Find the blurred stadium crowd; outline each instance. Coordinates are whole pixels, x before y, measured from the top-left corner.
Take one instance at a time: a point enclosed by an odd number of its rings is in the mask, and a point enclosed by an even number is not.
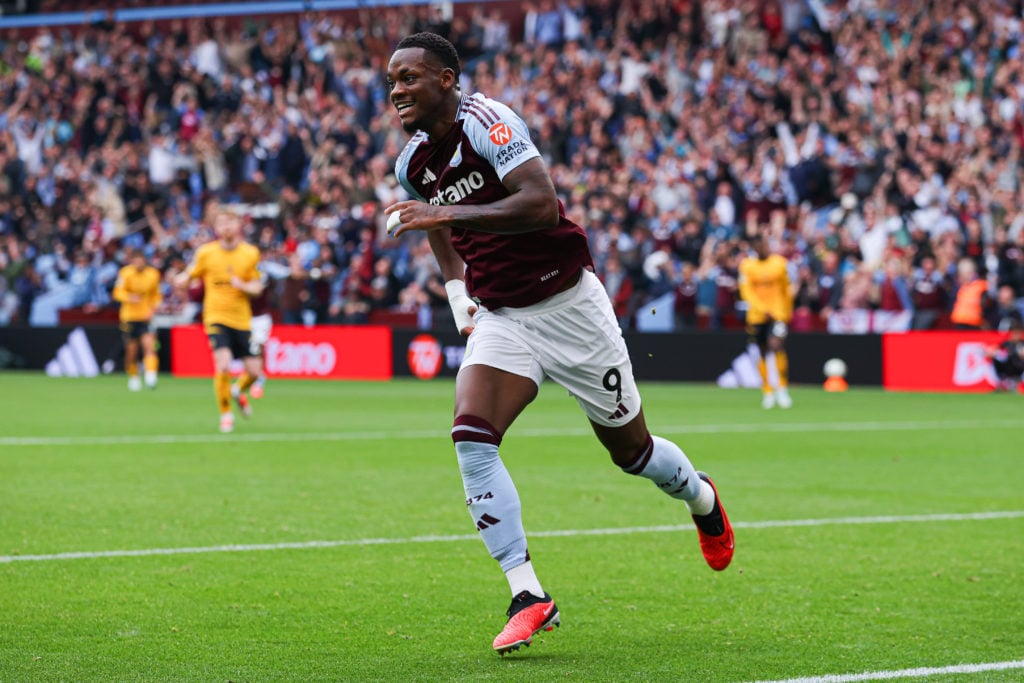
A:
[[[675,328],[737,326],[743,321],[735,274],[751,233],[763,231],[792,264],[796,304],[795,330],[822,329],[838,311],[908,311],[916,329],[947,325],[964,258],[988,284],[983,326],[993,326],[1024,298],[1024,211],[1020,152],[1024,137],[1024,30],[1021,2],[934,0],[631,0],[537,0],[512,16],[500,5],[480,5],[450,17],[430,5],[252,19],[180,19],[158,24],[103,22],[0,36],[0,324],[56,325],[61,310],[103,311],[111,306],[109,291],[127,249],[140,247],[165,274],[164,316],[172,320],[193,313],[168,285],[197,245],[213,237],[203,221],[203,205],[212,198],[242,206],[273,281],[271,306],[283,322],[358,323],[402,316],[424,327],[449,314],[443,284],[423,236],[386,237],[381,209],[405,195],[392,176],[394,160],[406,139],[388,101],[382,73],[395,43],[409,33],[428,29],[450,37],[464,58],[463,88],[501,99],[522,114],[549,166],[568,215],[589,232],[600,275],[627,330],[652,301],[672,301]]]

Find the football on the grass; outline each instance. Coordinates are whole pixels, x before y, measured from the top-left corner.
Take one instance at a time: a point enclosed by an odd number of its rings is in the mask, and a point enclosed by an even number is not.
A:
[[[841,377],[845,376],[847,369],[845,362],[839,358],[831,358],[824,363],[823,371],[826,377]]]

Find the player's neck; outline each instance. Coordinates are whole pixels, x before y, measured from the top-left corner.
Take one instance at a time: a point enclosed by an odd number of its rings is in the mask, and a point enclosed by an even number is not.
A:
[[[219,240],[221,247],[227,250],[230,250],[236,247],[241,242],[240,238],[232,238],[228,239],[222,238]]]
[[[446,100],[443,108],[434,122],[430,125],[429,130],[425,130],[431,142],[435,142],[447,135],[455,124],[458,118],[458,114],[461,107],[462,97],[461,90],[453,90],[451,96]]]

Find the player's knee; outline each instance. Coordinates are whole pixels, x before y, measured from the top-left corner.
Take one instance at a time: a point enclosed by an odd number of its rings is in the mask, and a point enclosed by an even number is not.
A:
[[[616,450],[608,449],[613,462],[627,473],[636,474],[643,470],[650,458],[653,451],[653,438],[649,431],[644,430],[643,434],[639,434],[627,441],[623,441]]]
[[[498,448],[501,441],[501,434],[486,420],[475,416],[461,415],[456,418],[452,430],[452,436],[458,461],[459,469],[465,483],[484,481],[491,479],[501,466]]]
[[[602,438],[601,440],[608,452],[613,463],[617,466],[627,471],[644,458],[650,446],[652,437],[647,429],[641,430],[618,430],[612,438]]]
[[[463,414],[456,417],[453,423],[451,434],[453,442],[457,444],[465,442],[488,444],[496,447],[500,445],[503,436],[501,432],[485,419],[476,416]]]

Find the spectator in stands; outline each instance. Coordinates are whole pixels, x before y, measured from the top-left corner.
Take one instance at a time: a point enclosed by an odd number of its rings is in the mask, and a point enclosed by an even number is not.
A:
[[[356,252],[352,255],[347,269],[338,280],[332,291],[331,301],[328,311],[328,321],[337,324],[360,324],[368,322],[371,308],[368,298],[369,285],[363,274],[364,269],[363,262],[369,257],[365,254]]]
[[[826,322],[831,313],[839,308],[843,290],[843,278],[840,268],[840,258],[838,252],[834,250],[827,250],[821,256],[820,265],[815,275],[815,280],[813,290],[815,295],[811,303],[811,310],[820,318],[822,322]]]
[[[281,321],[285,324],[304,324],[303,312],[306,308],[311,296],[310,287],[310,274],[304,265],[301,255],[297,252],[293,252],[289,259],[289,274],[282,282],[279,302]]]
[[[100,272],[122,244],[176,253],[189,252],[198,230],[198,208],[207,196],[247,202],[276,201],[287,194],[291,208],[271,220],[279,232],[308,205],[342,223],[332,238],[340,267],[328,285],[339,293],[349,253],[364,251],[362,280],[368,280],[376,260],[387,254],[403,288],[413,280],[394,253],[359,237],[366,222],[354,208],[388,202],[386,176],[403,138],[379,85],[381,64],[395,38],[422,27],[454,37],[463,53],[479,53],[463,76],[521,110],[544,153],[567,211],[583,211],[600,273],[614,243],[620,264],[635,285],[630,306],[642,306],[661,287],[641,277],[641,263],[666,240],[672,243],[674,260],[688,261],[706,273],[720,264],[699,258],[710,234],[735,250],[739,237],[729,228],[753,209],[762,223],[773,208],[784,208],[798,262],[814,265],[828,249],[859,255],[877,279],[893,249],[901,249],[919,270],[928,256],[940,278],[951,275],[965,255],[1024,297],[1024,213],[1019,178],[1018,65],[1004,56],[1021,50],[1020,8],[977,15],[974,28],[939,46],[932,38],[946,31],[928,2],[906,7],[896,21],[875,10],[873,3],[767,3],[756,12],[736,2],[665,5],[638,0],[615,4],[604,0],[538,1],[524,11],[456,6],[450,22],[437,7],[422,6],[413,16],[395,7],[369,12],[274,17],[237,30],[225,20],[181,19],[127,25],[113,11],[102,21],[55,32],[45,28],[25,37],[26,52],[6,44],[0,90],[7,108],[0,112],[0,235],[16,235],[43,282],[34,306],[51,306],[51,290],[68,277],[39,259],[62,247],[66,256],[85,249]],[[922,68],[942,49],[942,60],[971,65],[968,79],[949,69]],[[919,326],[947,324],[945,316],[916,304]],[[913,300],[933,275],[912,279]],[[862,208],[837,206],[835,198],[846,193]],[[885,230],[867,227],[871,210]],[[874,305],[850,295],[845,304]],[[698,295],[699,311],[714,305]],[[826,318],[836,303],[818,309]]]
[[[23,324],[28,324],[31,319],[31,312],[33,304],[36,298],[45,291],[40,277],[36,270],[33,262],[28,261],[14,279],[13,288],[18,298],[18,307],[16,320]]]
[[[874,273],[874,287],[871,298],[875,309],[892,313],[907,312],[913,315],[914,307],[909,285],[905,274],[906,270],[905,263],[900,257],[890,256],[885,263],[883,271]]]
[[[1010,238],[1010,230],[1000,228],[995,231],[995,242],[997,261],[998,284],[1012,287],[1015,297],[1020,298],[1024,297],[1024,220],[1021,225],[1016,226],[1015,237]]]
[[[952,286],[952,281],[937,269],[935,258],[929,255],[921,259],[920,267],[915,270],[911,287],[911,299],[913,303],[914,316],[912,325],[913,329],[922,330],[932,329],[940,318],[948,311]]]
[[[714,283],[715,287],[714,308],[709,326],[713,329],[720,329],[727,323],[733,326],[739,326],[734,320],[736,309],[736,305],[739,299],[739,288],[738,284],[739,274],[738,266],[740,258],[739,248],[728,243],[719,243],[713,251],[714,257],[714,264],[708,276]]]
[[[978,276],[976,263],[972,258],[964,257],[957,262],[957,281],[958,285],[950,318],[952,322],[957,329],[977,330],[982,328],[985,324],[983,313],[988,295],[988,284],[986,280]]]
[[[872,270],[858,261],[852,260],[853,264],[844,276],[839,309],[849,311],[870,309],[870,301],[872,285]]]
[[[1024,323],[1024,313],[1016,301],[1013,288],[1008,285],[1003,285],[997,290],[995,299],[984,312],[987,328],[1003,332],[1012,329],[1016,323]]]
[[[700,286],[697,274],[697,270],[693,263],[685,261],[679,265],[680,273],[675,289],[674,308],[676,329],[695,329],[698,324],[698,297]]]
[[[632,308],[633,286],[633,280],[623,268],[617,253],[613,251],[606,257],[601,279],[612,302],[616,317],[622,329],[629,329],[633,312]]]

